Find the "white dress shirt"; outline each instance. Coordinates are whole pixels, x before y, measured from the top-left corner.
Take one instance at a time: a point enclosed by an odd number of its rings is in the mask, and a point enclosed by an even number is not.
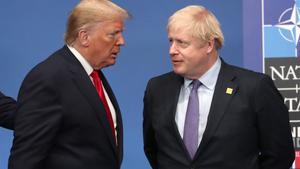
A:
[[[198,147],[202,139],[202,137],[206,127],[208,115],[209,113],[212,100],[218,76],[220,71],[221,65],[221,61],[219,56],[217,60],[214,64],[209,70],[198,79],[202,84],[198,89],[199,107],[199,116],[198,143]],[[184,78],[184,84],[182,85],[177,105],[177,108],[175,118],[176,123],[181,137],[183,138],[184,126],[187,108],[190,93],[192,88],[191,84],[192,80]]]
[[[90,76],[93,71],[93,69],[92,67],[82,55],[74,48],[70,46],[68,46],[68,47],[73,54],[81,64],[88,75],[93,84],[93,78]],[[112,120],[113,120],[114,128],[116,139],[117,141],[117,133],[116,129],[117,125],[116,120],[116,113],[113,105],[107,93],[105,88],[102,83],[102,85],[103,89],[109,108],[111,112]]]

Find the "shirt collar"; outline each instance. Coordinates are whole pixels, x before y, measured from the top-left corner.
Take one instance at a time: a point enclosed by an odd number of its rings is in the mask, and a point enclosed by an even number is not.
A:
[[[207,71],[198,79],[203,85],[204,86],[211,90],[214,90],[217,80],[219,72],[220,72],[221,64],[221,59],[218,57],[216,61],[211,68]],[[184,79],[184,88],[188,88],[190,84],[193,80],[192,80],[185,78]]]
[[[67,47],[69,48],[72,53],[77,59],[81,64],[88,75],[89,75],[93,72],[93,68],[92,67],[84,57],[73,47],[68,45]]]

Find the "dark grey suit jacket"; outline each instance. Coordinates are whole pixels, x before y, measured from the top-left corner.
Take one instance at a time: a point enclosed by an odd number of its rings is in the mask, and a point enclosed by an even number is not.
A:
[[[9,129],[13,129],[13,125],[14,113],[16,109],[16,102],[13,98],[5,96],[4,94],[0,92],[0,126]]]
[[[47,59],[32,69],[23,82],[18,97],[18,109],[16,113],[14,139],[9,160],[9,169],[119,169],[121,164],[123,153],[123,132],[121,115],[117,101],[110,87],[103,74],[99,71],[100,76],[102,76],[103,84],[109,96],[116,111],[117,120],[118,146],[116,146],[103,105],[89,77],[80,63],[66,46],[53,54]]]
[[[221,69],[217,81],[205,131],[199,147],[194,159],[190,158],[179,133],[177,127],[175,120],[175,115],[177,103],[181,87],[183,83],[183,78],[171,72],[154,78],[149,81],[145,92],[144,103],[144,120],[143,124],[144,132],[144,151],[153,169],[289,169],[294,159],[294,152],[293,145],[289,123],[289,115],[286,107],[280,94],[269,77],[265,75],[228,65],[222,61]],[[230,94],[225,93],[227,88],[232,88],[234,93]]]

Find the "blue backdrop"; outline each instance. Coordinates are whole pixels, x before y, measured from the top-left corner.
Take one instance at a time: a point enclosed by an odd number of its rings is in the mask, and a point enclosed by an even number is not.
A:
[[[148,78],[170,71],[171,67],[168,52],[168,41],[165,27],[169,16],[177,10],[185,6],[193,4],[200,4],[205,6],[215,13],[221,23],[225,38],[225,46],[220,52],[222,57],[228,62],[235,65],[243,66],[243,40],[242,13],[243,1],[237,0],[228,0],[224,1],[218,0],[165,0],[155,1],[147,0],[129,1],[115,0],[114,2],[128,10],[133,15],[133,19],[127,22],[124,34],[126,42],[115,66],[105,69],[105,73],[115,93],[120,105],[123,114],[125,138],[125,151],[122,169],[146,169],[150,168],[143,153],[142,124],[143,95]],[[12,97],[16,98],[21,83],[24,77],[33,66],[44,59],[57,49],[63,45],[63,37],[67,16],[78,0],[70,0],[66,1],[56,0],[29,0],[25,1],[13,0],[2,0],[0,10],[0,32],[1,36],[0,41],[0,75],[1,81],[0,86],[0,90]],[[0,129],[0,168],[3,169],[7,168],[7,162],[13,136],[11,131],[4,129]]]

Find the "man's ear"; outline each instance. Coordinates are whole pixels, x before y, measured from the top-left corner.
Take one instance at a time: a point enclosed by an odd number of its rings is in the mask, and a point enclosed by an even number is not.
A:
[[[89,35],[87,31],[88,30],[80,30],[78,33],[78,41],[80,44],[81,45],[85,47],[89,46]]]
[[[208,41],[207,53],[211,53],[215,47],[215,40],[213,37],[212,39]]]

